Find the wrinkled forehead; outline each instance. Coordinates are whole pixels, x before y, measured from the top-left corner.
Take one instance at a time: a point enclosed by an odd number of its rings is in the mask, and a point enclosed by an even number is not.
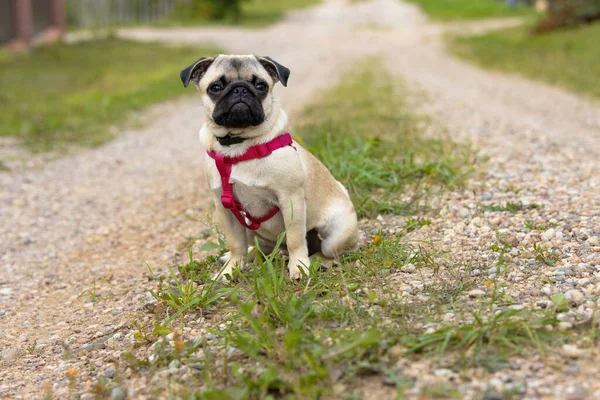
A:
[[[228,81],[239,79],[247,80],[251,80],[255,77],[267,78],[268,74],[255,57],[251,55],[219,55],[212,64],[209,71],[207,71],[207,81],[211,81],[223,77]]]

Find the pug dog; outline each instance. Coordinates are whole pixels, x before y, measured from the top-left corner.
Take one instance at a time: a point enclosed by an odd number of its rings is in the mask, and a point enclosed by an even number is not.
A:
[[[290,73],[289,69],[270,58],[251,55],[219,55],[212,57],[203,57],[181,71],[180,76],[185,88],[191,81],[202,94],[205,122],[200,131],[200,140],[207,151],[203,153],[206,176],[215,205],[215,220],[224,232],[229,250],[221,260],[226,264],[216,278],[225,279],[231,276],[233,268],[243,269],[248,254],[257,236],[261,251],[268,253],[272,251],[280,235],[285,232],[283,247],[287,252],[289,276],[296,280],[308,274],[312,256],[317,255],[327,260],[334,260],[345,252],[356,248],[358,241],[357,215],[347,190],[337,181],[320,161],[289,136],[287,115],[282,108],[280,102],[273,94],[274,85],[279,82],[286,88]],[[271,149],[265,152],[254,148]]]

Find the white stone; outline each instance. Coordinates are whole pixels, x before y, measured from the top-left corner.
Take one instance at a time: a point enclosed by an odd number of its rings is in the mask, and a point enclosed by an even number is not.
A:
[[[473,289],[468,292],[469,297],[474,298],[485,296],[485,292],[483,290],[477,289]]]
[[[585,351],[583,349],[579,349],[576,345],[566,344],[562,346],[562,351],[563,355],[568,356],[566,357],[576,358],[583,357],[581,356],[585,355]]]
[[[543,241],[549,241],[554,237],[555,233],[555,229],[551,228],[542,233],[541,237]]]
[[[566,299],[578,305],[582,303],[585,299],[584,295],[578,290],[574,289],[567,291],[565,294]]]

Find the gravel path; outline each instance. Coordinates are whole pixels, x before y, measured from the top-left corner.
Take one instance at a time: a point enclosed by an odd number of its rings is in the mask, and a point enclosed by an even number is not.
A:
[[[503,279],[509,292],[523,304],[541,307],[553,292],[569,293],[579,305],[563,317],[566,324],[574,324],[596,309],[600,287],[600,109],[597,104],[545,85],[480,70],[447,56],[439,37],[444,30],[457,28],[431,24],[412,6],[389,0],[379,0],[350,6],[332,0],[322,6],[293,14],[289,19],[266,30],[248,32],[234,29],[121,30],[123,37],[189,44],[212,41],[234,52],[255,52],[271,56],[293,69],[289,88],[278,91],[287,109],[296,113],[319,89],[332,85],[357,60],[369,54],[381,55],[391,71],[403,76],[410,84],[429,94],[430,111],[452,136],[470,139],[489,159],[484,172],[473,179],[468,190],[446,194],[441,216],[414,234],[414,239],[439,240],[459,263],[467,263],[484,278],[494,273],[490,245],[505,240],[516,245],[510,252],[510,272]],[[202,122],[198,99],[191,97],[153,107],[146,115],[151,122],[143,129],[124,132],[118,139],[100,148],[51,162],[40,169],[0,174],[0,377],[0,395],[8,398],[41,396],[49,383],[58,397],[65,397],[68,391],[67,371],[72,367],[78,370],[81,391],[89,389],[98,372],[115,366],[120,352],[132,345],[132,333],[126,326],[138,315],[147,299],[147,275],[144,260],[154,267],[183,258],[186,240],[202,234],[200,223],[191,219],[209,210],[198,160],[197,131]],[[519,368],[491,374],[475,374],[469,382],[458,380],[463,392],[472,394],[492,386],[497,392],[520,383],[530,397],[600,398],[598,356],[598,350],[587,349],[570,354],[574,359],[520,360]],[[539,265],[531,249],[536,239],[555,249],[563,257],[556,267]],[[438,373],[425,364],[412,366],[418,381],[414,395],[422,386],[454,377]],[[481,205],[523,202],[525,208],[513,216],[505,212],[477,212]],[[526,220],[556,225],[545,231],[531,230],[523,226]],[[408,293],[417,291],[419,287],[408,275],[404,287]],[[487,23],[469,28],[475,30],[505,24]],[[75,351],[78,356],[66,359],[62,355]],[[95,294],[105,300],[95,303],[91,301]],[[542,208],[530,208],[530,204],[543,204]]]

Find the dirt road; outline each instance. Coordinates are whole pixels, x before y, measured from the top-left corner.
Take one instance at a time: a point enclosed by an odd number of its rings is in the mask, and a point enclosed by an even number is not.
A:
[[[296,112],[323,88],[333,85],[357,61],[370,55],[380,55],[390,70],[429,95],[430,111],[451,136],[470,138],[489,158],[484,174],[474,178],[468,190],[448,194],[442,216],[418,235],[438,239],[460,259],[483,260],[489,256],[490,227],[503,229],[526,246],[536,234],[523,229],[524,218],[540,218],[558,224],[552,233],[537,234],[564,254],[563,262],[573,266],[574,273],[559,284],[544,285],[540,278],[556,275],[550,267],[529,271],[527,258],[515,253],[511,289],[524,304],[539,301],[551,293],[575,289],[596,302],[600,288],[600,110],[598,104],[544,85],[477,69],[446,55],[439,37],[445,28],[429,23],[415,7],[390,0],[379,0],[352,5],[332,0],[319,7],[296,13],[272,28],[256,31],[221,29],[123,30],[121,37],[188,44],[213,42],[235,53],[257,53],[270,56],[291,68],[290,87],[277,89],[287,111]],[[125,327],[147,299],[146,262],[156,268],[183,257],[187,238],[201,235],[203,227],[193,218],[209,210],[199,163],[197,132],[203,120],[198,98],[187,98],[156,106],[146,113],[148,124],[142,129],[124,132],[117,139],[103,147],[48,163],[44,168],[0,174],[0,397],[23,398],[42,395],[50,384],[59,399],[68,393],[67,371],[74,366],[79,372],[78,390],[86,391],[98,372],[114,366],[120,352],[130,345],[130,332]],[[584,358],[577,373],[567,374],[550,369],[538,360],[520,370],[484,379],[525,382],[535,395],[600,396],[600,388],[594,378],[600,368]],[[483,199],[504,202],[543,203],[544,208],[516,218],[475,219],[475,205]],[[64,360],[63,354],[90,346],[100,348],[90,354]],[[425,385],[429,371],[416,368]],[[100,296],[105,300],[93,303],[93,296]],[[590,308],[581,303],[581,314]],[[189,54],[191,62],[201,54]]]

